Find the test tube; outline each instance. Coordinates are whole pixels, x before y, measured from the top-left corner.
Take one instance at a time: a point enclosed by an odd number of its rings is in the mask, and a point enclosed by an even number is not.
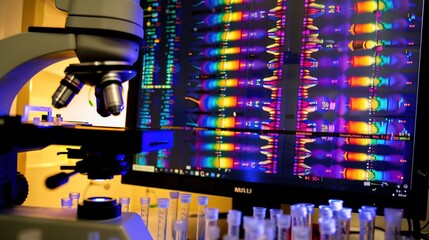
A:
[[[337,199],[329,199],[328,202],[330,207],[331,207],[333,215],[334,220],[335,218],[336,228],[336,234],[338,235],[340,234],[340,230],[341,228],[338,215],[341,208],[342,210],[343,206],[343,200]],[[335,237],[338,239],[339,239],[339,236]]]
[[[220,236],[220,230],[219,226],[209,226],[208,229],[208,235],[206,239],[207,240],[218,240]]]
[[[175,235],[174,224],[175,224],[177,220],[178,206],[178,201],[180,193],[177,191],[173,191],[169,192],[170,199],[170,203],[169,208],[170,208],[169,212],[170,222],[170,229],[172,236],[173,239],[175,239]]]
[[[291,217],[290,215],[291,214],[279,214],[277,217],[277,240],[289,240],[290,238]]]
[[[187,239],[186,234],[186,227],[187,229],[186,223],[180,220],[179,220],[174,223],[174,228],[175,236],[174,240],[185,240]]]
[[[290,206],[292,222],[291,229],[292,240],[298,240],[310,239],[310,228],[308,225],[307,215],[308,211],[306,205],[304,204],[295,204]]]
[[[265,220],[261,220],[263,225],[263,233],[262,238],[268,240],[275,240],[276,236],[276,226],[274,222],[270,219],[263,219]]]
[[[216,208],[206,208],[205,211],[205,238],[206,240],[209,239],[210,235],[209,227],[216,227],[217,225],[219,213],[219,210]]]
[[[263,238],[264,230],[264,226],[263,221],[265,220],[256,218],[254,216],[250,217],[248,216],[244,216],[243,219],[244,235],[244,240],[251,240],[256,239]]]
[[[68,198],[62,198],[61,200],[61,204],[62,208],[72,208],[72,199]]]
[[[121,211],[124,212],[129,212],[130,198],[131,197],[121,197],[120,196],[119,201],[121,205]]]
[[[227,235],[229,240],[238,240],[239,238],[240,231],[241,219],[242,211],[232,209],[228,211],[227,218],[227,222],[228,226]]]
[[[319,224],[320,240],[332,240],[336,239],[336,220],[333,218],[326,218],[322,217],[318,219]]]
[[[377,207],[373,206],[369,206],[365,205],[360,208],[364,210],[370,212],[372,216],[371,226],[370,232],[372,240],[375,236],[375,221],[376,217]]]
[[[341,208],[338,213],[339,224],[340,228],[336,230],[340,232],[339,233],[337,232],[338,239],[341,240],[347,240],[349,239],[350,231],[350,222],[352,215],[352,209],[350,208]]]
[[[148,227],[149,211],[150,202],[150,198],[148,197],[142,197],[140,198],[141,212],[141,217],[146,227]]]
[[[180,210],[179,220],[185,222],[186,226],[189,226],[188,225],[189,211],[191,199],[192,194],[188,194],[182,193],[179,198],[180,198]],[[186,237],[187,235],[187,227],[186,227],[185,232],[186,230]]]
[[[362,240],[374,240],[374,236],[372,228],[372,224],[373,216],[370,210],[361,208],[358,211],[360,223],[360,229],[359,233],[360,235],[359,239]]]
[[[302,203],[306,206],[307,210],[307,220],[309,228],[309,239],[312,239],[313,229],[312,230],[313,226],[312,221],[312,216],[314,212],[315,205],[311,203]]]
[[[319,216],[322,217],[329,218],[333,217],[333,212],[330,206],[328,205],[319,205]]]
[[[280,209],[273,208],[269,210],[270,214],[270,219],[273,223],[276,229],[277,229],[277,218],[278,215],[283,213],[283,211],[284,210]],[[275,231],[275,235],[277,235],[277,230]]]
[[[342,207],[343,209],[343,200],[335,199],[329,199],[328,201],[329,205],[332,209],[334,213],[334,217],[335,215],[335,213],[339,211]]]
[[[384,216],[386,224],[385,235],[385,240],[393,240],[400,239],[401,221],[402,221],[403,213],[400,209],[390,208],[385,208],[384,211]]]
[[[205,209],[207,208],[208,204],[208,197],[206,196],[198,196],[197,201],[198,201],[197,212],[197,220],[196,239],[199,240],[204,240],[205,230]]]
[[[243,222],[244,236],[244,240],[248,240],[250,238],[249,235],[249,231],[248,231],[250,223],[249,225],[250,220],[251,221],[253,221],[256,219],[252,216],[243,216]]]
[[[168,198],[158,198],[158,219],[157,240],[166,240],[167,226],[168,211],[170,199]]]
[[[79,201],[80,197],[80,193],[78,192],[70,192],[69,194],[69,198],[72,199],[72,208],[77,208]]]
[[[264,207],[260,207],[256,206],[254,207],[253,208],[253,217],[257,219],[265,219],[266,215],[266,208]]]
[[[283,210],[281,209],[271,209],[269,210],[270,214],[270,220],[274,222],[275,224],[277,221],[277,217],[279,214],[283,214]]]

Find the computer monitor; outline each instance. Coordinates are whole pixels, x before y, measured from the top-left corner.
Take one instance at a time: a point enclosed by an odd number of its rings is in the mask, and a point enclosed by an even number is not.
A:
[[[122,178],[123,183],[198,193],[231,197],[235,208],[247,213],[252,206],[277,207],[281,204],[307,203],[326,204],[331,198],[344,200],[344,205],[356,210],[364,205],[376,206],[381,216],[385,207],[402,208],[406,217],[418,220],[426,218],[428,178],[428,162],[425,146],[428,118],[426,113],[429,91],[427,70],[429,57],[423,25],[426,5],[423,0],[230,0],[154,0],[141,2],[144,10],[145,44],[139,66],[141,80],[130,81],[127,115],[127,127],[147,129],[168,129],[174,131],[174,146],[170,149],[138,154],[133,159],[132,169]]]

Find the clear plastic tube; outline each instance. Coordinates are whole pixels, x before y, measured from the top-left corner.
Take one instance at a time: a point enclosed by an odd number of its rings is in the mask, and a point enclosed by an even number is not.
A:
[[[140,200],[141,209],[140,214],[141,212],[141,217],[146,227],[148,227],[149,213],[150,202],[150,198],[148,197],[141,197]]]
[[[179,197],[180,201],[179,214],[179,219],[177,220],[183,221],[188,227],[188,223],[190,204],[192,195],[191,194],[181,193]],[[186,238],[187,236],[187,226],[185,230]]]
[[[342,207],[343,209],[343,200],[335,199],[329,199],[328,201],[329,205],[333,211],[335,216],[336,211],[337,213]]]
[[[158,198],[158,221],[157,240],[166,240],[167,238],[166,234],[167,232],[167,225],[168,211],[170,200],[169,198]]]
[[[330,218],[333,217],[333,212],[330,206],[328,205],[319,205],[319,213],[320,217]]]
[[[172,236],[172,239],[175,239],[175,233],[174,226],[177,220],[178,208],[178,201],[180,193],[177,191],[172,191],[170,192],[169,193],[170,199],[169,210],[169,214],[170,230],[169,230]]]
[[[70,192],[69,194],[69,198],[72,199],[72,208],[77,208],[79,201],[80,197],[80,193],[78,192]]]
[[[362,209],[362,208],[358,210],[358,211],[360,223],[360,229],[359,233],[360,235],[359,239],[362,240],[374,240],[374,233],[372,228],[372,224],[373,216],[370,210]]]
[[[227,218],[227,222],[228,226],[227,235],[229,240],[238,240],[239,238],[241,221],[242,211],[232,209],[228,211]]]
[[[187,239],[186,234],[186,229],[187,227],[185,222],[179,220],[174,223],[175,240],[185,240]]]
[[[290,239],[295,240],[311,240],[309,236],[309,230],[308,226],[299,225],[297,226],[293,226],[292,229],[292,235],[291,233],[292,238]]]
[[[253,217],[257,219],[260,219],[261,220],[266,218],[266,210],[268,210],[264,207],[260,207],[256,206],[254,207],[253,208]]]
[[[254,221],[256,219],[252,216],[243,216],[243,222],[244,236],[244,240],[248,240],[249,238],[249,233],[248,229],[249,227],[249,223],[250,221]]]
[[[271,218],[269,219],[275,223],[277,223],[277,217],[279,214],[283,214],[283,210],[281,209],[269,209],[270,215],[269,217]]]
[[[322,217],[318,219],[319,224],[320,240],[336,240],[336,220],[333,218],[324,218]]]
[[[312,223],[312,218],[314,211],[315,205],[311,203],[304,203],[305,207],[306,205],[307,211],[307,216],[308,224],[311,225]]]
[[[220,230],[219,226],[209,226],[207,230],[208,234],[206,240],[218,240],[220,236]]]
[[[263,239],[268,240],[275,240],[276,238],[276,226],[274,222],[269,219],[264,219],[263,221],[262,219],[263,227]]]
[[[290,238],[291,217],[291,215],[290,214],[281,214],[277,216],[277,240],[289,240]]]
[[[261,238],[264,232],[264,230],[263,219],[259,219],[254,217],[255,216],[249,217],[250,216],[246,216],[244,217],[243,218],[244,236],[244,240],[250,240],[257,239]]]
[[[312,239],[313,229],[312,217],[314,212],[315,205],[311,203],[302,203],[306,206],[307,210],[307,221],[309,229],[309,239]]]
[[[121,205],[121,211],[124,212],[129,212],[130,198],[131,197],[121,197],[120,196],[119,201]]]
[[[338,240],[348,240],[350,236],[350,223],[352,215],[352,209],[350,208],[341,208],[338,213],[339,229],[336,230],[340,232],[337,232]]]
[[[61,207],[64,208],[72,208],[72,199],[68,198],[62,198],[61,201]]]
[[[361,209],[365,211],[369,211],[371,213],[372,219],[370,229],[370,233],[368,234],[372,235],[369,237],[372,239],[374,239],[375,235],[375,223],[377,207],[373,206],[369,206],[363,205],[365,206],[361,206]]]
[[[208,240],[210,236],[210,233],[209,228],[212,227],[217,227],[218,222],[219,210],[216,208],[206,208],[205,211],[205,239]]]
[[[281,209],[277,209],[271,208],[273,209],[269,209],[270,215],[270,219],[273,223],[275,227],[275,237],[276,239],[277,231],[277,218],[279,214],[283,214],[283,210]]]
[[[204,240],[205,230],[205,209],[207,208],[208,204],[208,197],[206,196],[198,196],[197,201],[198,201],[197,212],[197,220],[196,239],[199,240]]]
[[[332,209],[333,217],[335,220],[336,230],[336,234],[337,234],[336,238],[339,239],[339,235],[341,234],[341,230],[340,232],[341,226],[339,220],[339,215],[338,217],[339,212],[343,207],[343,202],[345,201],[338,199],[329,199],[328,201],[329,205],[331,208]]]
[[[390,208],[385,208],[384,211],[384,218],[386,223],[385,236],[385,240],[395,240],[400,239],[401,223],[403,215],[403,213],[400,209]]]
[[[292,221],[291,230],[292,240],[310,240],[310,228],[308,225],[307,215],[308,213],[307,206],[304,204],[295,204],[290,206]]]

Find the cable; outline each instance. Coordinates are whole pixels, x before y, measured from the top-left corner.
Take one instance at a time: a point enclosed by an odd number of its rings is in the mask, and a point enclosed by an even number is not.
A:
[[[358,235],[360,234],[360,230],[355,230],[357,231],[350,231],[350,233],[348,234],[353,235]],[[374,230],[378,230],[384,232],[385,232],[385,229],[381,227],[377,226],[374,226]]]
[[[385,232],[385,229],[383,227],[375,226],[374,228],[375,230],[379,230],[383,232]]]
[[[429,221],[428,221],[424,224],[426,225],[423,225],[420,229],[420,231],[422,231],[429,225]]]
[[[411,218],[406,218],[408,226],[408,231],[402,231],[408,235],[406,236],[412,236],[413,234],[413,230],[414,230],[412,226],[413,226]],[[403,235],[402,232],[401,230],[401,235]]]

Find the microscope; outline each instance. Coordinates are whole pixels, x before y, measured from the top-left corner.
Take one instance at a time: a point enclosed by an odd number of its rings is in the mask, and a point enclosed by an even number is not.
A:
[[[0,134],[2,138],[0,146],[0,239],[25,239],[30,236],[38,239],[152,239],[140,216],[134,213],[121,213],[119,203],[114,199],[98,197],[83,200],[79,205],[77,210],[36,208],[20,206],[26,199],[29,187],[24,175],[17,171],[17,153],[25,151],[38,150],[52,144],[80,146],[80,149],[70,149],[67,154],[68,158],[82,159],[73,166],[62,166],[62,170],[71,170],[71,172],[62,172],[46,179],[47,188],[55,188],[67,182],[69,177],[77,173],[86,174],[89,179],[111,179],[115,175],[123,175],[131,165],[130,159],[133,154],[172,147],[172,132],[161,130],[128,129],[110,130],[80,126],[63,126],[56,124],[46,124],[52,121],[52,116],[48,115],[44,125],[23,121],[23,116],[9,116],[11,106],[20,89],[38,72],[54,63],[71,58],[77,57],[80,63],[69,65],[65,70],[65,76],[60,82],[58,89],[52,94],[52,106],[56,108],[65,108],[85,84],[94,87],[98,114],[104,117],[120,114],[124,107],[121,84],[138,76],[135,65],[143,46],[143,11],[138,0],[56,0],[56,8],[68,13],[65,28],[30,27],[28,32],[9,37],[0,41]]]

